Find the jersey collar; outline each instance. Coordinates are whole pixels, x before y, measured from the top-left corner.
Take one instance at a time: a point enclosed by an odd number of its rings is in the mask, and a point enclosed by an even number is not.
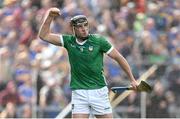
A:
[[[83,45],[88,41],[86,40],[82,42],[79,42],[76,37],[76,43],[80,45]]]

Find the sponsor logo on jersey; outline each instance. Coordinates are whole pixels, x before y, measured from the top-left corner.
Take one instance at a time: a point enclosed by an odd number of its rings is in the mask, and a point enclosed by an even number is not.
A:
[[[89,46],[89,51],[93,51],[93,46]]]
[[[83,52],[85,47],[83,46],[79,46],[80,51]]]
[[[73,44],[71,44],[71,47],[77,47]]]
[[[80,47],[80,51],[83,52],[83,47]]]

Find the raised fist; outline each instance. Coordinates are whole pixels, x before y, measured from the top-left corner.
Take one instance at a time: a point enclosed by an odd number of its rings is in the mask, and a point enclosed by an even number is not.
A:
[[[59,9],[57,8],[51,8],[47,11],[49,11],[49,16],[52,17],[56,17],[60,15],[61,14]]]

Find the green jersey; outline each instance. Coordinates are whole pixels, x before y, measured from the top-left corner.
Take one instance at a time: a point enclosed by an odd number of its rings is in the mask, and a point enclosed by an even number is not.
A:
[[[79,43],[74,35],[62,35],[60,39],[63,46],[67,49],[71,68],[71,80],[70,85],[72,89],[72,90],[81,89],[97,89],[105,86],[106,84],[107,86],[103,72],[103,54],[111,52],[113,48],[111,44],[103,37],[99,35],[91,34],[90,34],[87,40],[82,43]]]

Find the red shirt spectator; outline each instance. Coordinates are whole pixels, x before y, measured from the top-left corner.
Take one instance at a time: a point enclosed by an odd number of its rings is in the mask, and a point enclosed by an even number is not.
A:
[[[21,102],[20,96],[19,95],[17,91],[17,88],[14,82],[12,81],[8,82],[8,83],[5,90],[1,91],[0,94],[0,103],[1,105],[5,105],[9,102],[11,102],[15,104],[20,104]]]

